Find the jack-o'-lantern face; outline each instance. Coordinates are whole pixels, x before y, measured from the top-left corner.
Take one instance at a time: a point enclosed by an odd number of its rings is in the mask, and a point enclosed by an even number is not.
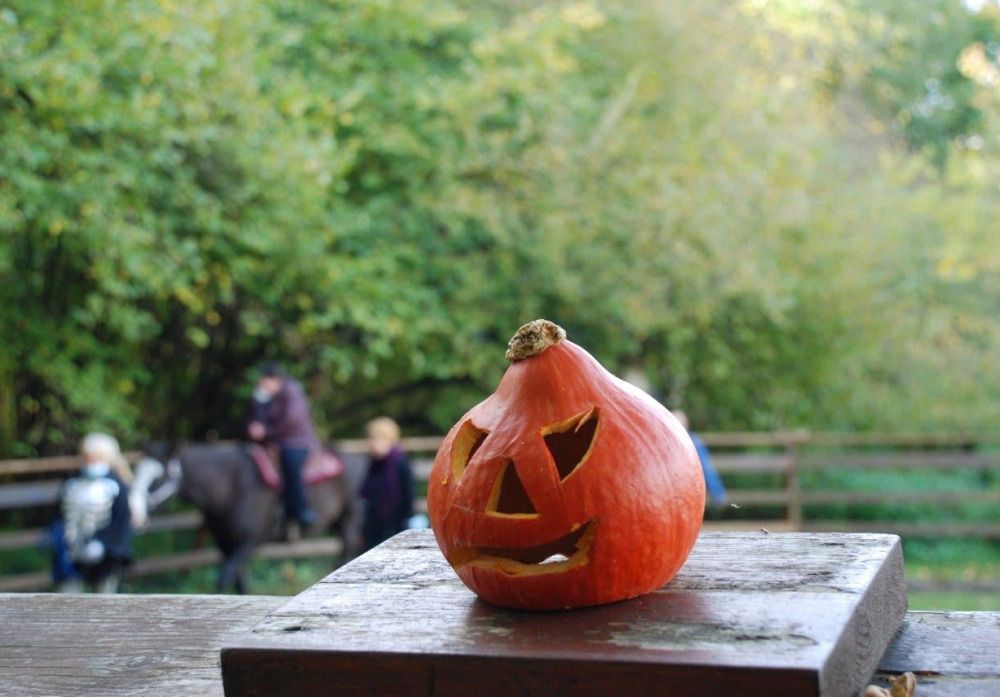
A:
[[[493,486],[480,488],[470,486],[470,503],[486,517],[499,521],[519,521],[523,527],[530,521],[541,521],[541,515],[524,483],[513,458],[494,451],[487,443],[489,434],[469,420],[463,423],[452,446],[451,457],[452,472],[457,482],[465,474],[475,455],[477,479],[493,480]],[[470,546],[453,548],[447,557],[456,570],[468,564],[475,564],[487,568],[498,568],[511,575],[561,573],[588,561],[588,551],[599,521],[596,516],[583,520],[574,520],[570,514],[564,521],[565,533],[526,547],[522,542],[515,547],[495,546]],[[549,456],[548,471],[526,471],[525,475],[540,487],[562,486],[578,469],[590,455],[599,425],[599,410],[594,408],[569,419],[545,426],[532,436],[541,440]],[[551,503],[551,497],[535,494],[543,501]],[[488,496],[483,502],[481,494],[487,492]]]
[[[610,602],[649,592],[671,579],[686,558],[700,530],[704,500],[704,483],[696,453],[686,433],[665,409],[643,393],[611,376],[584,350],[561,338],[548,347],[513,362],[494,394],[463,417],[444,440],[433,465],[428,494],[429,515],[439,546],[461,579],[485,600],[502,606],[526,608],[559,608]]]

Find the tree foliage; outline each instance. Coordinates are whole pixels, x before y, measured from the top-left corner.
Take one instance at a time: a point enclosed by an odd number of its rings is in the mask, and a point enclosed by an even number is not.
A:
[[[1000,254],[990,225],[998,215],[998,20],[996,11],[973,12],[958,2],[818,2],[695,3],[519,2],[328,0],[304,5],[283,0],[80,0],[71,14],[52,1],[0,0],[0,399],[0,454],[65,450],[88,428],[109,428],[129,442],[145,436],[236,435],[252,368],[265,358],[280,358],[305,382],[325,434],[356,434],[364,417],[389,412],[415,431],[440,431],[496,383],[505,341],[518,325],[539,315],[558,321],[612,369],[639,368],[666,402],[685,405],[698,426],[713,428],[984,428],[999,416],[1000,381],[992,368],[1000,333],[996,315]]]

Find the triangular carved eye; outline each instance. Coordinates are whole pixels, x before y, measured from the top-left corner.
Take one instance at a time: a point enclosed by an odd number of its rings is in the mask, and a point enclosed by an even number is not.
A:
[[[503,464],[486,507],[486,512],[504,515],[536,515],[537,511],[532,502],[517,472],[512,460],[507,459]]]
[[[600,418],[599,409],[594,407],[587,411],[560,422],[548,426],[542,430],[545,443],[551,455],[561,480],[565,480],[571,474],[586,460],[590,453],[597,431]]]
[[[487,436],[488,432],[478,428],[470,421],[466,421],[460,428],[453,442],[451,454],[451,465],[453,475],[457,483],[468,464]]]

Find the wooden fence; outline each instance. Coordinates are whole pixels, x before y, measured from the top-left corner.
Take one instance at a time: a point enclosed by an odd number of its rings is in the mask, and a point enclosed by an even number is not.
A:
[[[705,528],[723,530],[886,532],[906,537],[1000,539],[1000,434],[909,435],[905,434],[835,434],[795,431],[768,433],[706,433],[701,436],[713,453],[713,462],[729,491],[726,505],[709,509]],[[0,521],[6,512],[53,505],[62,478],[81,464],[75,456],[0,461]],[[214,549],[200,549],[135,561],[129,575],[142,576],[217,564],[219,557]],[[340,540],[321,537],[292,544],[268,544],[259,551],[264,558],[334,557],[340,552]],[[831,488],[825,480],[843,470],[893,475],[893,485],[886,489]],[[413,456],[415,479],[425,484],[440,437],[404,438],[404,446]],[[147,532],[154,533],[196,529],[200,524],[200,514],[191,510],[154,516]],[[51,584],[47,570],[0,576],[0,591],[41,589]],[[44,528],[0,532],[0,554],[35,546],[44,537]],[[960,481],[947,487],[904,486],[909,476],[920,472],[949,473]],[[854,513],[891,510],[893,506],[923,506],[935,513],[925,519],[902,520],[890,515],[874,517]],[[964,514],[949,517],[940,513],[971,506],[987,512],[977,517]],[[363,452],[364,440],[338,442],[337,448],[346,452]],[[418,511],[426,511],[426,501],[421,496],[416,504]],[[822,512],[832,509],[840,511],[835,519]],[[134,462],[141,454],[127,453]]]

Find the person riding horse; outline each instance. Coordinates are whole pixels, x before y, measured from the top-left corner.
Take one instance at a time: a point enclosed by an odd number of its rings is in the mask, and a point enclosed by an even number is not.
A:
[[[248,434],[252,440],[278,448],[284,484],[284,498],[286,522],[296,522],[305,529],[317,523],[317,516],[307,505],[302,471],[310,453],[320,449],[312,422],[308,400],[300,383],[288,375],[278,363],[268,363],[263,368],[254,390]]]

